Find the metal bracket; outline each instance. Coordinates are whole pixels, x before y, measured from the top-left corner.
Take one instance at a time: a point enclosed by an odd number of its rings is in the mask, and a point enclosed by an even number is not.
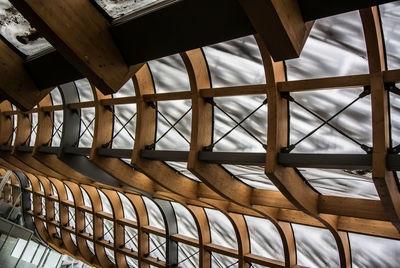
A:
[[[154,109],[156,109],[156,103],[154,101],[150,101],[145,103],[150,107]]]
[[[359,98],[362,98],[366,96],[371,94],[371,86],[369,85],[365,85],[364,88],[363,92],[360,93]]]
[[[365,152],[369,154],[373,152],[373,149],[370,147],[364,144],[362,144],[361,147],[361,149],[365,151]]]
[[[204,100],[207,104],[208,103],[212,105],[215,105],[214,99],[211,97],[206,97],[208,98],[204,98]]]
[[[281,93],[281,97],[291,102],[295,101],[294,100],[294,99],[290,94],[289,92],[281,92],[280,95]]]
[[[145,146],[145,150],[155,150],[155,144],[153,143],[154,144],[147,145]]]
[[[288,153],[292,151],[296,146],[297,145],[292,144],[286,147],[282,147],[281,150],[282,153]]]
[[[203,150],[201,151],[212,152],[213,150],[214,144],[209,144],[211,145],[205,146],[201,149]]]

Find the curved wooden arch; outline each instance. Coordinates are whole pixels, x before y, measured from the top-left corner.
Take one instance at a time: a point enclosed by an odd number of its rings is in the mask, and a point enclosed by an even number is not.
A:
[[[85,189],[90,198],[92,203],[93,223],[93,241],[95,253],[95,257],[97,258],[98,264],[104,267],[112,267],[113,263],[107,257],[104,249],[104,245],[99,244],[97,241],[101,240],[104,234],[103,229],[103,222],[101,218],[96,215],[103,210],[102,207],[102,203],[98,191],[97,193],[97,188],[87,185],[81,185],[81,187]]]
[[[84,205],[82,193],[79,185],[73,182],[69,181],[63,181],[70,189],[74,199],[75,217],[75,233],[78,251],[83,258],[90,263],[93,263],[95,258],[88,246],[85,239],[79,235],[81,230],[84,230],[85,225],[84,212],[80,208]]]
[[[400,231],[400,192],[393,172],[387,170],[386,161],[388,150],[390,143],[390,133],[388,93],[385,87],[383,71],[386,71],[386,66],[384,44],[382,29],[378,7],[376,7],[359,10],[363,24],[364,34],[367,46],[368,61],[369,65],[371,92],[372,118],[373,141],[372,166],[372,173],[374,184],[382,203],[389,218],[393,225]]]

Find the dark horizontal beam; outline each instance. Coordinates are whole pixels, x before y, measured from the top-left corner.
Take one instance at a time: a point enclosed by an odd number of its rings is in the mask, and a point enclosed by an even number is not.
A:
[[[366,8],[390,2],[394,2],[396,0],[350,0],[352,1],[346,0],[327,1],[315,0],[298,0],[299,5],[302,12],[303,17],[305,21],[309,21],[314,20],[321,18],[339,14],[360,9]]]
[[[71,147],[66,147],[62,149],[63,153],[77,155],[85,156],[89,156],[91,148],[87,148]]]
[[[227,152],[199,152],[198,158],[199,160],[211,163],[221,164],[244,165],[249,165],[264,166],[266,159],[266,153],[249,153]]]
[[[146,150],[141,150],[141,157],[147,159],[152,160],[165,161],[186,162],[187,162],[189,153],[188,151],[166,151]]]
[[[132,155],[132,150],[130,149],[114,149],[100,148],[98,149],[97,150],[97,154],[103,156],[119,158],[128,158],[130,159]]]
[[[16,151],[23,152],[32,153],[34,148],[33,146],[17,146],[16,149]]]
[[[0,145],[0,151],[12,151],[12,148],[14,148],[10,145]]]
[[[278,161],[281,165],[291,167],[315,168],[338,169],[361,170],[368,170],[372,168],[372,155],[368,154],[311,154],[289,153],[280,153],[278,156]]]
[[[42,153],[53,154],[58,154],[63,150],[59,147],[53,147],[41,146],[39,147],[38,148],[38,152]]]

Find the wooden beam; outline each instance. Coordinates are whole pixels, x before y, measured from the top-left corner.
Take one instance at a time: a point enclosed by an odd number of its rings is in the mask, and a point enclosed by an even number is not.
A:
[[[259,38],[257,38],[266,71],[267,84],[271,85],[275,85],[275,88],[271,88],[267,91],[268,103],[268,131],[267,150],[265,172],[268,177],[286,198],[299,210],[311,216],[320,222],[326,228],[330,231],[334,238],[337,246],[340,260],[340,265],[342,268],[351,267],[351,262],[350,249],[347,236],[337,231],[337,216],[327,215],[320,215],[318,211],[318,199],[319,195],[315,192],[307,185],[293,168],[285,167],[278,164],[278,155],[282,147],[287,146],[288,138],[288,101],[281,96],[279,91],[277,82],[284,81],[284,69],[283,62],[274,62],[270,56],[266,48]]]
[[[132,72],[136,70],[137,66],[129,67],[125,62],[115,44],[108,30],[109,26],[107,21],[97,9],[90,2],[83,0],[77,0],[66,2],[62,0],[11,0],[13,4],[24,16],[70,63],[101,90],[105,94],[109,94],[117,92],[131,76]]]
[[[305,23],[302,16],[301,11],[296,0],[272,0],[268,1],[262,0],[255,0],[251,1],[243,0],[239,0],[253,26],[268,49],[271,55],[275,61],[279,61],[299,57],[305,43],[312,28],[313,22],[309,22]]]
[[[23,59],[18,55],[1,40],[0,41],[0,73],[2,74],[0,77],[0,95],[6,98],[22,110],[25,111],[32,109],[39,101],[51,91],[51,88],[40,90],[38,88],[23,66]]]
[[[360,10],[361,19],[362,19],[367,47],[369,67],[371,75],[371,94],[372,116],[373,144],[372,175],[375,186],[386,212],[388,216],[396,228],[400,231],[400,194],[396,179],[393,172],[387,170],[386,163],[387,154],[390,143],[389,109],[388,95],[385,88],[383,72],[386,68],[384,50],[384,44],[378,8],[371,8]]]

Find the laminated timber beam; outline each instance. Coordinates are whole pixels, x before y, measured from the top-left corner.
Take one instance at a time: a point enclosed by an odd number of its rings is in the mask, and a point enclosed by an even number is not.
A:
[[[23,64],[24,60],[5,43],[4,41],[0,40],[0,73],[2,74],[0,77],[0,95],[1,97],[9,100],[19,108],[25,111],[32,109],[37,103],[51,91],[51,88],[40,90],[35,83],[32,78],[25,69]]]
[[[299,57],[313,25],[313,22],[304,22],[297,0],[273,0],[269,1],[263,0],[255,0],[251,1],[243,0],[239,0],[248,17],[258,34],[260,39],[263,41],[272,57],[275,61],[279,61]]]
[[[400,193],[397,181],[393,173],[387,169],[386,163],[387,159],[388,151],[390,144],[389,108],[388,93],[385,87],[384,78],[384,72],[386,69],[384,43],[378,8],[372,7],[360,11],[367,46],[367,50],[371,83],[372,126],[373,136],[372,171],[373,180],[377,191],[387,214],[394,226],[400,231]]]
[[[318,208],[319,194],[306,184],[293,168],[281,166],[278,162],[278,155],[281,149],[287,146],[288,138],[288,101],[281,96],[276,82],[285,80],[285,74],[283,62],[274,62],[268,52],[266,48],[258,37],[257,40],[263,60],[266,74],[267,84],[275,85],[275,88],[271,87],[267,92],[268,102],[268,133],[265,172],[268,177],[280,191],[296,208],[314,218],[330,231],[335,240],[339,254],[340,264],[341,268],[351,267],[350,247],[347,233],[338,230],[337,222],[339,217],[332,215],[326,215],[320,214]]]
[[[24,16],[57,50],[66,59],[79,71],[93,83],[105,94],[110,94],[118,91],[131,76],[136,67],[127,65],[115,44],[108,30],[109,24],[99,11],[88,1],[82,0],[67,1],[57,0],[40,1],[36,0],[13,0],[12,3]]]

